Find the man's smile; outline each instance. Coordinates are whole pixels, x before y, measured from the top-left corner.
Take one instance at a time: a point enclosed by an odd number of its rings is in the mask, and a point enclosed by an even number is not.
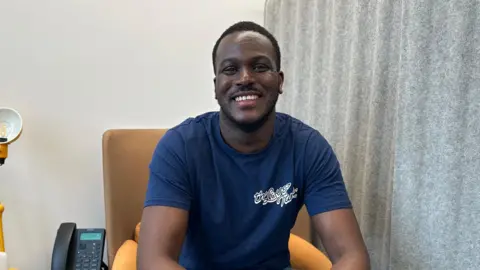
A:
[[[252,108],[256,107],[257,103],[261,97],[262,96],[256,95],[248,95],[244,94],[246,95],[237,96],[234,100],[235,105],[240,109],[245,109]]]

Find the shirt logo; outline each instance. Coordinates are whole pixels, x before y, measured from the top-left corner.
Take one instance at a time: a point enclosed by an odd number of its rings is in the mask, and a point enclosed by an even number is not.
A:
[[[264,192],[265,191],[259,191],[254,194],[254,200],[255,204],[260,204],[265,205],[269,203],[276,203],[282,207],[287,204],[291,202],[295,198],[297,198],[297,194],[298,188],[293,188],[289,194],[288,191],[292,185],[288,182],[287,184],[279,188],[275,191],[273,187]]]

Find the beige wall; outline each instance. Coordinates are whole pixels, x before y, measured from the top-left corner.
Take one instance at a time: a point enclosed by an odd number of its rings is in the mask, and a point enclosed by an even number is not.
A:
[[[2,1],[0,12],[0,105],[16,108],[23,116],[25,124],[23,136],[10,147],[10,155],[4,167],[0,167],[0,200],[5,204],[4,223],[6,246],[11,265],[24,270],[50,270],[51,252],[56,231],[61,222],[74,221],[81,227],[104,227],[104,218],[101,155],[101,138],[104,131],[110,128],[151,128],[170,127],[187,117],[218,108],[213,97],[211,50],[218,35],[229,25],[238,20],[250,20],[263,23],[264,0],[143,1],[99,1],[90,0],[76,1],[54,0],[34,1]]]

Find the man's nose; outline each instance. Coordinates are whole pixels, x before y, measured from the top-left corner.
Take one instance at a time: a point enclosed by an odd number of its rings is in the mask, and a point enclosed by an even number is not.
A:
[[[242,68],[239,73],[239,77],[237,81],[237,85],[245,85],[252,84],[253,82],[253,77],[251,71],[246,68]]]

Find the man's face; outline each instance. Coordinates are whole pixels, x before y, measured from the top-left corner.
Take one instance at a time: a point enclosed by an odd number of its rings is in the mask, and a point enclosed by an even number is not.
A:
[[[282,93],[283,77],[283,73],[277,71],[277,67],[274,59],[276,55],[274,48],[269,39],[259,33],[248,31],[229,34],[223,38],[218,47],[215,66],[216,70],[215,87],[215,98],[217,99],[223,113],[233,122],[243,125],[253,125],[263,121],[274,110],[278,97]]]

